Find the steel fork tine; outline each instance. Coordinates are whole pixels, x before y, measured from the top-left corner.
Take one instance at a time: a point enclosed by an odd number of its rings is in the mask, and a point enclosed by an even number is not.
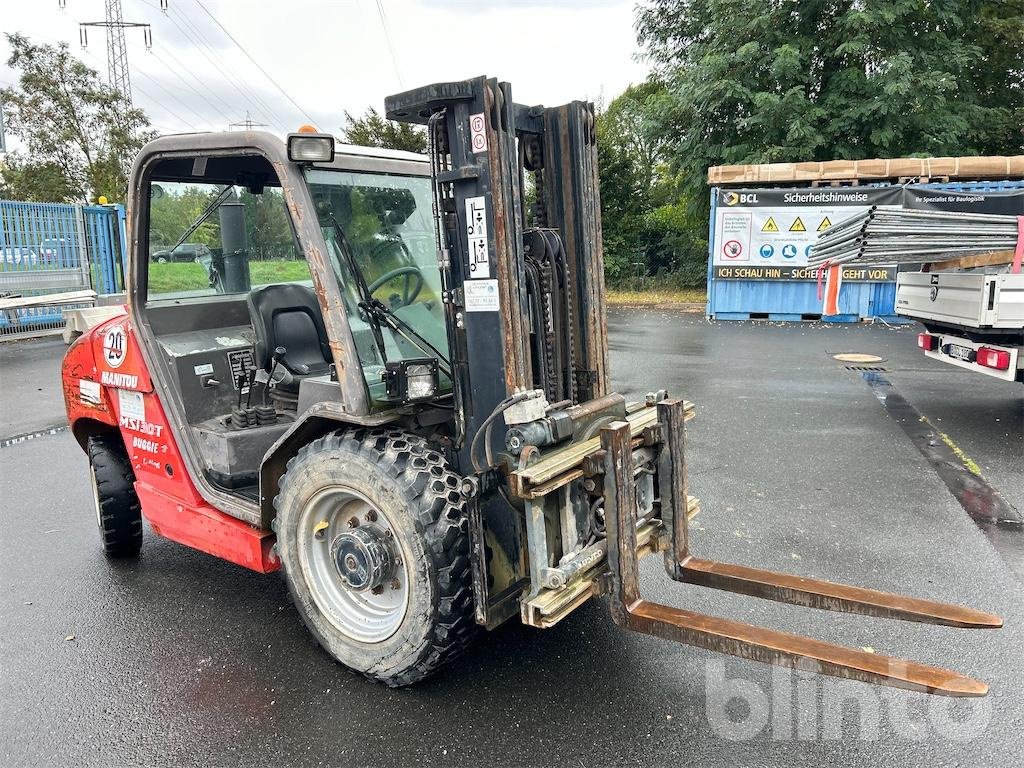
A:
[[[649,602],[641,598],[637,565],[635,505],[630,425],[624,422],[615,422],[601,429],[601,442],[604,453],[605,520],[608,542],[608,562],[611,574],[611,610],[615,623],[631,630],[764,663],[810,670],[837,677],[950,696],[984,696],[988,685],[957,672],[836,645],[809,638]],[[672,492],[662,503],[671,505],[668,525],[672,539],[669,569],[677,579],[799,604],[924,620],[939,620],[964,626],[995,626],[998,618],[960,608],[851,587],[695,559],[687,554],[681,563],[677,555],[686,553],[685,509],[679,507],[687,489],[684,473],[663,481],[662,490]],[[668,450],[679,443],[670,436],[683,425],[672,412],[678,407],[668,403],[660,414]]]
[[[681,581],[770,600],[827,610],[966,628],[1000,628],[1003,623],[1000,617],[970,608],[941,602],[915,598],[842,584],[690,557],[680,565]]]

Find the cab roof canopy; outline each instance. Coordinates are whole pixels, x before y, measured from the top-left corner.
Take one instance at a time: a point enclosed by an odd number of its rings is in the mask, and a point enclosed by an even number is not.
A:
[[[275,174],[270,172],[274,163],[288,163],[284,138],[265,131],[232,131],[173,134],[159,137],[148,143],[140,152],[137,162],[148,162],[156,156],[160,163],[153,169],[153,177],[164,181],[205,179],[213,183],[243,183],[247,173],[254,171],[253,150],[267,159],[265,166],[269,184],[276,184]],[[427,156],[411,152],[373,147],[363,147],[336,142],[334,160],[329,163],[315,163],[313,167],[326,169],[409,175],[430,175]],[[204,163],[195,164],[199,158],[205,158]]]

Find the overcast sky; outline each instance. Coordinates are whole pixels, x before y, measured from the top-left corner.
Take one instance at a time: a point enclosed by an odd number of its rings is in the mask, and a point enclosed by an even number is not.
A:
[[[167,0],[169,12],[160,12],[160,0],[123,0],[124,20],[152,24],[153,50],[145,50],[142,29],[126,29],[134,101],[145,110],[158,131],[222,130],[250,115],[255,123],[269,123],[269,130],[283,133],[311,120],[320,130],[338,132],[344,110],[357,114],[372,104],[382,111],[385,95],[429,83],[486,74],[511,82],[517,102],[553,105],[580,98],[607,100],[646,76],[647,65],[637,61],[633,16],[635,0],[318,0]],[[68,41],[72,52],[107,78],[104,29],[89,29],[87,50],[79,47],[79,22],[103,20],[104,0],[66,0],[64,11],[57,0],[1,0],[0,31],[20,32],[39,42]],[[5,65],[10,49],[0,37],[0,85],[12,84],[17,76]],[[230,38],[229,34],[255,59],[255,65]]]

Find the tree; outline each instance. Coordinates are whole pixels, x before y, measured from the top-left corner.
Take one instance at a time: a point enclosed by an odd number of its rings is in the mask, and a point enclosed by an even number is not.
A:
[[[425,153],[427,149],[427,138],[424,130],[412,124],[395,122],[382,117],[374,107],[369,107],[362,116],[355,117],[346,110],[345,115],[345,124],[342,128],[342,136],[346,142],[354,145],[395,149],[421,153]]]
[[[664,95],[664,85],[655,79],[642,84],[631,86],[599,112],[597,119],[597,139],[602,208],[602,226],[606,277],[611,284],[622,284],[638,274],[665,276],[671,274],[678,285],[702,285],[705,276],[706,240],[702,226],[696,225],[677,178],[666,161],[666,142],[652,119],[652,108]]]
[[[653,109],[663,136],[692,196],[705,199],[705,172],[711,165],[925,155],[1015,154],[1024,149],[1024,1],[1008,0],[999,4],[977,0],[783,0],[767,3],[757,0],[648,0],[638,9],[637,26],[640,42],[667,88]]]
[[[125,199],[127,188],[127,169],[140,148],[151,136],[145,114],[140,110],[132,108],[124,96],[101,81],[98,73],[71,55],[67,46],[36,45],[20,34],[7,34],[6,39],[12,51],[6,64],[20,73],[18,84],[0,91],[8,132],[21,140],[23,148],[8,156],[4,179],[8,194],[19,199],[47,201],[87,201],[102,195],[113,201]]]

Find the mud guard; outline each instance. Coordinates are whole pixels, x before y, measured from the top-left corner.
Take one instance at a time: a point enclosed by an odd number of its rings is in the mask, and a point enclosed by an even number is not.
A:
[[[279,480],[285,471],[289,460],[298,453],[301,447],[330,432],[343,427],[375,427],[396,422],[402,417],[398,412],[392,411],[364,416],[358,416],[344,410],[340,403],[325,401],[314,405],[301,414],[294,423],[268,450],[261,463],[259,473],[259,488],[260,528],[270,530],[275,514],[273,503],[279,489]]]

